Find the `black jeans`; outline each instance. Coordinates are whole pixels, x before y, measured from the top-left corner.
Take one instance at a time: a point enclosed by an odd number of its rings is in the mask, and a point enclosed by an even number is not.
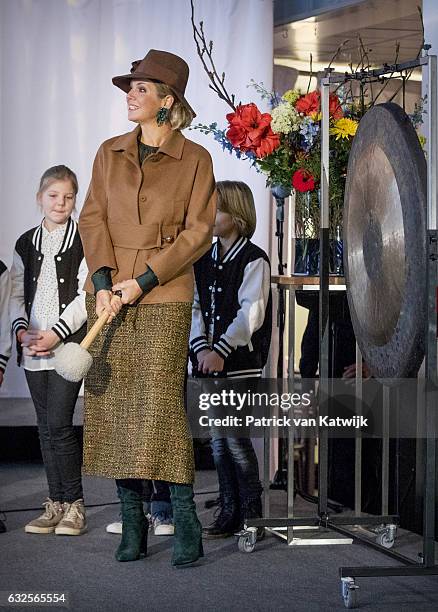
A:
[[[242,513],[248,503],[259,500],[262,493],[262,488],[259,477],[259,470],[257,458],[251,440],[247,438],[220,438],[213,435],[211,442],[212,453],[218,476],[220,495],[225,503],[230,503],[236,508],[240,507]]]
[[[52,500],[71,503],[83,497],[81,474],[82,457],[78,440],[73,428],[72,419],[81,384],[67,381],[53,370],[33,371],[24,370],[30,392],[36,411],[41,450],[49,487],[49,495]]]
[[[135,491],[142,497],[144,502],[160,502],[171,503],[169,484],[165,481],[159,480],[137,479],[116,479],[116,485]]]

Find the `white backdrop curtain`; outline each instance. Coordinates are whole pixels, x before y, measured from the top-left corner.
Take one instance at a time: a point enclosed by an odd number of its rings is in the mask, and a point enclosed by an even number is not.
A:
[[[9,267],[15,242],[20,233],[39,223],[41,217],[35,201],[39,178],[45,169],[62,162],[77,172],[80,188],[77,209],[81,207],[90,177],[92,162],[99,144],[105,139],[135,127],[126,120],[125,95],[111,84],[111,76],[128,73],[132,60],[142,58],[150,48],[168,50],[185,58],[191,70],[186,96],[197,113],[196,121],[206,124],[217,121],[219,126],[225,126],[225,114],[230,110],[208,87],[208,80],[197,55],[192,35],[189,0],[17,0],[0,0],[0,60],[1,82],[0,113],[0,196],[1,214],[0,257]],[[273,61],[273,17],[272,0],[195,0],[196,21],[203,20],[207,38],[214,40],[214,58],[219,72],[226,71],[226,86],[241,102],[259,101],[255,91],[246,87],[252,77],[271,88]],[[203,144],[212,153],[216,178],[245,180],[250,186],[255,196],[258,214],[258,227],[254,240],[268,251],[270,231],[269,193],[265,186],[265,177],[222,150],[212,138],[195,131],[187,131],[186,136]],[[24,398],[28,394],[23,374],[11,359],[0,395]]]

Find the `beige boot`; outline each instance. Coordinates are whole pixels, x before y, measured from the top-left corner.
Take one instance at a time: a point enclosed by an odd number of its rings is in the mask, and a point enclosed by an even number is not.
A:
[[[63,504],[58,501],[53,501],[49,498],[42,504],[45,508],[45,512],[39,517],[28,523],[25,527],[25,532],[30,533],[44,534],[53,533],[56,527],[63,518],[64,514]]]
[[[55,529],[55,535],[82,535],[87,531],[87,527],[85,517],[85,511],[83,499],[79,499],[72,503],[64,502],[64,516]]]

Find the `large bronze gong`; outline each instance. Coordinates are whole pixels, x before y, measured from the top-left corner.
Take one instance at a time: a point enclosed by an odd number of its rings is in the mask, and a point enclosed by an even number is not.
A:
[[[361,352],[373,375],[379,378],[398,379],[416,375],[423,360],[426,314],[426,161],[416,133],[406,113],[395,103],[385,103],[371,108],[362,119],[352,145],[348,167],[344,207],[344,263],[348,298],[353,326]]]

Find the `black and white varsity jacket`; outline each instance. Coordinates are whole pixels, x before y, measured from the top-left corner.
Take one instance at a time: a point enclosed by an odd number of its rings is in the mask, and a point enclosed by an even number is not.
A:
[[[80,343],[86,334],[86,313],[83,305],[76,299],[84,284],[87,274],[87,269],[77,222],[69,218],[60,250],[55,257],[59,302],[59,319],[52,328],[62,342],[75,342]],[[31,311],[44,256],[41,251],[42,243],[42,222],[38,227],[28,230],[17,240],[14,253],[13,264],[11,271],[11,285],[10,318],[12,325],[12,330],[16,335],[19,330],[28,328]],[[17,342],[17,361],[20,366],[22,352],[21,347]]]
[[[190,338],[190,353],[194,376],[205,376],[198,373],[196,354],[209,347],[225,359],[223,371],[214,376],[239,378],[260,377],[268,355],[271,337],[272,319],[272,302],[270,286],[270,267],[269,258],[263,250],[244,237],[240,237],[221,260],[219,256],[219,242],[215,243],[211,248],[194,266],[196,284],[194,301],[192,309],[192,324]]]
[[[9,273],[5,264],[0,260],[0,371],[4,372],[11,354],[11,331],[9,317],[10,280]]]

